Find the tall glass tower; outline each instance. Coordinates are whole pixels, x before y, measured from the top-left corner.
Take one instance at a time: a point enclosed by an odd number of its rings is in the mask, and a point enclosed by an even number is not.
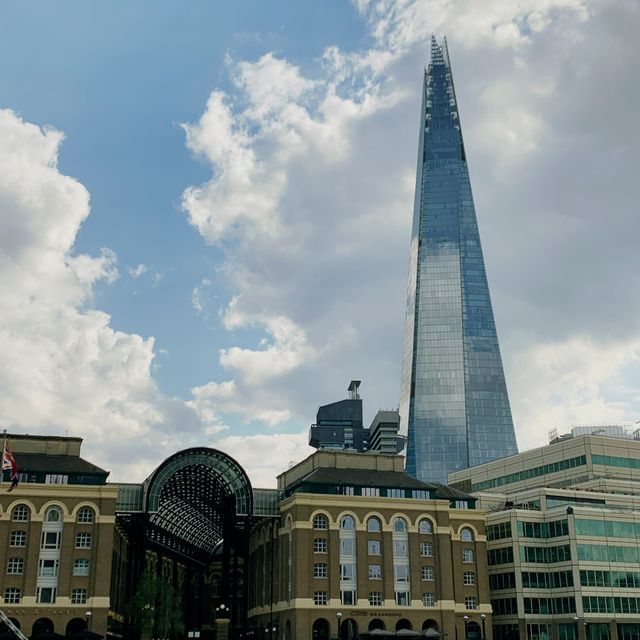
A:
[[[440,46],[434,37],[431,44],[431,63],[425,69],[411,247],[400,406],[400,433],[407,438],[406,467],[408,472],[421,480],[447,482],[448,472],[489,461],[518,452],[486,276],[446,41]]]

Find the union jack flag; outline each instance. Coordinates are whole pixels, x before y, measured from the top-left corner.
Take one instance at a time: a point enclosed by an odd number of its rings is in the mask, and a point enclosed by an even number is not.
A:
[[[9,469],[10,473],[11,484],[8,490],[9,492],[16,488],[18,484],[18,467],[16,461],[5,440],[2,461],[2,472]]]

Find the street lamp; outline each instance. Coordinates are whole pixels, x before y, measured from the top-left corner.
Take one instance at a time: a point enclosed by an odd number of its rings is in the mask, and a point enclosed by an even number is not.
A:
[[[340,633],[341,621],[343,614],[339,610],[336,614],[337,620],[337,638],[340,639]]]
[[[90,629],[90,625],[92,613],[91,611],[86,611],[85,614],[85,622],[87,631],[91,630]]]
[[[573,617],[574,623],[574,631],[575,639],[578,640],[579,638],[579,629],[578,625],[579,619],[577,615]]]
[[[464,615],[463,617],[464,623],[464,636],[465,640],[468,638],[468,626],[467,628],[469,617],[468,615]]]
[[[216,609],[216,617],[221,619],[230,617],[229,616],[229,611],[227,607],[226,607],[224,603],[221,603]]]
[[[481,617],[482,629],[482,640],[486,640],[486,617],[487,617],[485,613],[482,613],[480,617]]]

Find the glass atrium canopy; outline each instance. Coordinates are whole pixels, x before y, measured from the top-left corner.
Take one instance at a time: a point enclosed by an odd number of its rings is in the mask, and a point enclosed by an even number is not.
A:
[[[145,509],[148,513],[153,536],[157,542],[180,541],[203,552],[211,554],[229,531],[235,527],[237,517],[252,515],[253,509],[252,488],[248,477],[240,465],[225,453],[209,448],[193,448],[178,452],[163,462],[144,483]]]

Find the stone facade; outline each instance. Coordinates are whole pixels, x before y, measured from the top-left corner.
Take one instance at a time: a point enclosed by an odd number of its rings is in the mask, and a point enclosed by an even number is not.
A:
[[[305,639],[324,640],[337,637],[340,624],[340,638],[351,638],[356,631],[362,637],[375,627],[393,631],[398,629],[433,630],[464,639],[466,623],[469,637],[480,638],[483,622],[490,638],[491,618],[486,563],[485,515],[483,511],[454,507],[450,499],[397,497],[407,476],[401,470],[401,457],[324,453],[327,464],[335,464],[336,459],[349,455],[346,465],[368,469],[369,488],[353,491],[379,495],[336,495],[317,493],[307,484],[303,490],[294,491],[282,501],[280,518],[258,524],[252,534],[250,559],[252,582],[249,598],[249,620],[255,636],[262,638]],[[393,475],[380,476],[375,467],[396,468]],[[308,459],[299,465],[304,474],[316,464]],[[397,481],[394,489],[382,487],[395,476]],[[295,476],[295,468],[283,475]]]
[[[0,500],[0,543],[4,565],[0,574],[1,609],[29,636],[35,629],[49,629],[64,635],[69,630],[81,631],[88,621],[91,630],[106,635],[109,604],[112,546],[117,488],[103,483],[107,473],[79,459],[80,438],[12,437],[10,441],[23,480],[12,493],[2,493]],[[86,471],[95,480],[102,475],[102,484],[84,485],[69,483],[75,477],[79,477]],[[45,478],[50,482],[41,482],[37,459],[41,461],[47,458]],[[22,467],[21,460],[29,461]]]

